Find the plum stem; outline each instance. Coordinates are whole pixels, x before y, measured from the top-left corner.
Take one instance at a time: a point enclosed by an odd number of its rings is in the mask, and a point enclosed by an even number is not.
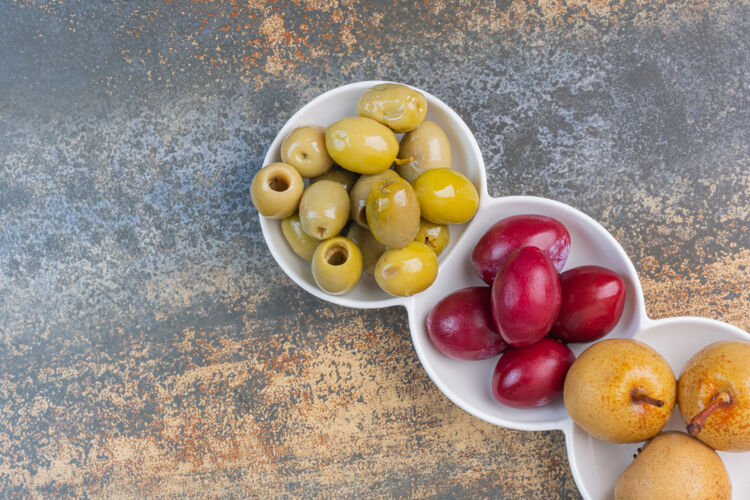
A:
[[[688,433],[695,437],[701,430],[708,416],[714,411],[731,403],[731,397],[725,390],[712,397],[710,404],[695,416],[691,420],[687,428]]]
[[[399,166],[403,164],[408,163],[414,160],[413,156],[409,156],[411,157],[403,158],[398,158],[394,159],[394,162]]]
[[[665,404],[663,400],[656,399],[648,395],[644,390],[640,388],[636,388],[631,391],[631,400],[634,402],[638,402],[645,403],[653,405],[657,407],[661,407]]]

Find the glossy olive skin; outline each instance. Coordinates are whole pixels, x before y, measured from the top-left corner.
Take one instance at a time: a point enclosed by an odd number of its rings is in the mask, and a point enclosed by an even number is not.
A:
[[[575,360],[575,354],[566,346],[549,337],[528,346],[509,349],[502,355],[495,368],[492,379],[492,388],[495,399],[507,406],[518,408],[531,408],[547,405],[562,396],[566,374]]]
[[[473,250],[471,258],[472,265],[480,278],[488,284],[492,284],[498,271],[513,252],[525,246],[534,246],[544,251],[550,259],[558,272],[562,271],[569,254],[571,241],[569,233],[563,224],[555,219],[541,215],[528,214],[508,217],[500,220],[493,224],[481,238]]]
[[[378,182],[382,180],[396,179],[400,178],[394,170],[388,169],[380,173],[369,175],[361,175],[350,192],[351,210],[351,218],[359,225],[364,228],[369,228],[366,216],[366,205],[368,196],[372,187]]]
[[[348,193],[342,185],[334,181],[324,180],[312,184],[305,190],[299,204],[299,213],[302,229],[309,235],[320,240],[328,239],[338,234],[347,222],[350,210]]]
[[[419,201],[422,217],[436,224],[456,224],[466,222],[474,216],[478,207],[479,197],[477,190],[468,178],[455,170],[443,168],[434,168],[426,171],[419,175],[412,185]]]
[[[250,190],[252,202],[256,208],[263,216],[277,219],[287,217],[297,211],[304,189],[304,181],[300,175],[294,167],[285,163],[273,163],[264,167],[256,173],[253,179]]]
[[[491,302],[491,289],[486,286],[478,286],[461,289],[446,296],[433,307],[427,317],[426,322],[428,334],[433,344],[443,353],[453,358],[467,360],[478,360],[490,358],[504,351],[507,345],[494,327],[490,306]]]
[[[376,265],[374,276],[381,289],[394,296],[411,296],[424,290],[430,286],[437,277],[438,267],[437,257],[431,249],[422,243],[418,242],[412,242],[402,249],[390,249],[382,254]]]
[[[371,118],[388,127],[397,133],[404,133],[416,129],[423,121],[427,111],[427,102],[423,94],[411,88],[400,84],[387,83],[376,85],[367,90],[360,98],[357,103],[357,115]]]
[[[335,122],[326,129],[325,138],[327,151],[336,163],[348,170],[362,174],[373,174],[381,172],[389,168],[394,161],[398,152],[398,142],[392,130],[374,120],[364,117],[350,117]]]
[[[419,229],[420,217],[420,210],[418,201],[410,184],[403,179],[396,179],[382,180],[374,184],[370,190],[366,205],[366,216],[369,228],[374,237],[383,244],[391,248],[402,248],[415,239]]]
[[[345,169],[337,165],[335,165],[323,174],[310,180],[310,184],[323,180],[328,180],[336,182],[343,185],[347,192],[351,191],[354,185],[360,176],[356,173]]]
[[[617,273],[599,266],[590,265],[567,270],[560,275],[562,290],[562,302],[560,311],[550,333],[554,337],[565,342],[591,342],[604,336],[616,326],[622,314],[626,296],[626,287],[624,281]]]
[[[325,129],[320,126],[303,126],[295,129],[286,137],[281,146],[281,155],[282,161],[288,163],[297,169],[303,178],[310,178],[323,174],[332,167],[333,161],[327,152],[325,144]]]
[[[282,224],[282,231],[287,241],[290,245],[295,253],[307,261],[311,261],[313,255],[320,241],[308,235],[302,228],[298,212],[292,215],[283,219]]]
[[[411,183],[424,171],[435,168],[452,168],[452,153],[450,144],[446,135],[438,125],[426,119],[419,127],[408,133],[401,139],[398,156],[399,159],[412,159],[397,166],[398,174]]]
[[[388,248],[376,240],[374,236],[368,230],[363,228],[356,224],[351,224],[347,233],[347,237],[356,243],[362,252],[363,264],[363,270],[370,275],[374,275],[375,267],[379,258]]]
[[[347,238],[339,236],[325,240],[318,245],[312,259],[312,274],[319,287],[330,294],[339,295],[347,292],[354,288],[360,280],[362,272],[362,255],[357,245]]]
[[[448,227],[444,225],[434,224],[421,218],[418,232],[415,241],[419,241],[426,244],[429,247],[439,256],[448,245],[450,241],[450,232]]]
[[[540,340],[548,333],[559,313],[562,300],[560,278],[552,263],[542,251],[535,247],[524,247],[511,255],[499,272],[492,286],[492,310],[496,328],[507,343],[515,347],[520,347],[530,345]]]

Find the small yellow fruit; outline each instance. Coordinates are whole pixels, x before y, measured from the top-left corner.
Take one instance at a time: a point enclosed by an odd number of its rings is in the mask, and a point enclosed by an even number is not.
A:
[[[641,452],[620,476],[615,484],[614,493],[615,500],[681,500],[696,499],[730,500],[732,488],[727,470],[717,453],[695,439],[681,432],[666,432],[657,436],[647,443]]]
[[[710,345],[699,351],[686,363],[678,382],[678,404],[685,423],[689,424],[688,431],[692,433],[701,441],[717,450],[736,451],[750,451],[750,342],[734,341],[722,341]]]
[[[400,143],[397,163],[399,164],[397,168],[399,174],[409,182],[413,182],[422,173],[427,170],[437,168],[452,168],[452,157],[451,146],[445,133],[437,124],[426,119],[418,128],[404,135]]]
[[[403,179],[398,178],[382,180],[373,185],[369,192],[366,204],[366,217],[369,229],[378,241],[391,248],[402,248],[415,239],[419,229],[420,213],[419,203],[410,184]]]
[[[438,168],[425,171],[417,177],[413,184],[415,193],[419,201],[422,217],[435,224],[456,224],[466,222],[474,216],[478,207],[479,197],[477,190],[468,178],[455,170],[443,168]]]
[[[423,243],[417,242],[411,242],[405,248],[388,250],[383,253],[376,264],[374,277],[379,286],[389,294],[397,296],[410,296],[422,291],[429,287],[437,277],[438,267],[437,257],[432,249]]]
[[[415,241],[419,241],[426,244],[429,247],[439,256],[445,248],[450,243],[450,234],[448,226],[436,224],[434,224],[424,219],[421,219],[419,229]]]
[[[394,131],[398,133],[408,132],[415,129],[422,123],[427,111],[427,103],[423,94],[411,88],[401,84],[387,83],[376,85],[367,90],[360,98],[357,103],[357,112],[359,116],[369,117],[389,127]]]
[[[335,122],[326,129],[325,136],[326,147],[329,154],[337,164],[351,171],[363,174],[373,174],[381,172],[389,168],[393,163],[398,152],[398,142],[392,130],[372,119],[363,117],[350,117]]]
[[[339,236],[321,242],[316,249],[312,259],[312,272],[314,279],[320,288],[329,293],[335,295],[343,294],[354,288],[360,280],[362,272],[362,255],[357,245],[347,238]]]
[[[644,441],[654,436],[665,426],[673,411],[676,397],[676,382],[671,368],[664,358],[650,346],[632,339],[607,339],[591,345],[575,361],[567,373],[564,384],[564,403],[568,413],[575,423],[597,439],[619,443]]]
[[[304,188],[304,182],[298,171],[291,165],[279,162],[267,165],[257,172],[253,179],[250,190],[252,202],[261,215],[271,218],[284,218],[297,211]]]
[[[298,212],[292,215],[283,219],[282,224],[282,231],[287,241],[290,245],[295,253],[307,261],[311,261],[314,252],[320,241],[308,235],[302,228]]]
[[[290,164],[298,170],[303,177],[309,178],[321,175],[331,168],[333,161],[327,152],[325,144],[325,129],[320,126],[305,126],[294,129],[284,140],[281,147],[281,153],[282,161]]]

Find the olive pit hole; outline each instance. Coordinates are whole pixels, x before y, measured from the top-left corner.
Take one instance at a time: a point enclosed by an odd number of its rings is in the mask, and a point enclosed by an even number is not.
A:
[[[274,191],[279,192],[283,192],[289,189],[290,185],[290,181],[287,175],[280,173],[276,173],[269,177],[268,182],[268,186]]]
[[[345,245],[340,244],[336,244],[331,246],[326,250],[325,259],[327,263],[333,266],[338,266],[344,264],[348,259],[348,250]]]

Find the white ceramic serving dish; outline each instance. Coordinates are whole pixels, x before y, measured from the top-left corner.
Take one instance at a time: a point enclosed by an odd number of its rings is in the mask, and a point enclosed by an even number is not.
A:
[[[439,352],[429,341],[425,326],[425,319],[429,311],[442,297],[462,287],[482,284],[468,260],[473,247],[491,224],[500,219],[515,214],[542,214],[556,218],[566,226],[571,236],[571,249],[566,268],[589,264],[601,265],[619,273],[627,284],[627,298],[622,318],[608,337],[633,337],[652,345],[664,356],[678,376],[687,359],[705,345],[721,339],[750,339],[745,332],[725,323],[699,318],[677,318],[655,321],[647,317],[641,288],[635,268],[618,242],[596,221],[568,205],[541,198],[525,196],[493,198],[487,192],[485,165],[474,136],[460,117],[439,99],[421,90],[428,100],[427,119],[434,121],[444,130],[452,146],[453,167],[473,181],[480,194],[479,208],[474,218],[466,224],[451,226],[451,243],[439,258],[439,274],[434,284],[424,292],[408,298],[393,297],[380,290],[371,276],[365,274],[356,288],[345,295],[333,296],[321,291],[313,280],[309,264],[295,254],[284,239],[279,221],[260,217],[261,228],[272,255],[284,271],[301,287],[321,299],[344,306],[359,308],[376,308],[399,305],[407,308],[413,345],[423,366],[434,383],[450,400],[469,413],[490,423],[519,430],[562,430],[565,434],[570,466],[577,485],[585,499],[611,499],[614,482],[630,461],[639,444],[617,445],[593,439],[573,423],[560,400],[546,407],[521,410],[503,406],[492,397],[490,382],[492,373],[499,356],[488,360],[471,362],[452,359]],[[313,124],[326,126],[341,118],[354,115],[356,101],[365,90],[381,81],[365,81],[342,86],[325,93],[312,100],[289,119],[270,146],[263,164],[280,161],[280,144],[291,130],[299,126]],[[747,470],[750,454],[722,454],[731,476],[735,498],[750,498],[750,476],[742,473],[742,463]],[[677,410],[670,421],[669,428],[684,428]],[[570,344],[577,356],[590,344]]]

